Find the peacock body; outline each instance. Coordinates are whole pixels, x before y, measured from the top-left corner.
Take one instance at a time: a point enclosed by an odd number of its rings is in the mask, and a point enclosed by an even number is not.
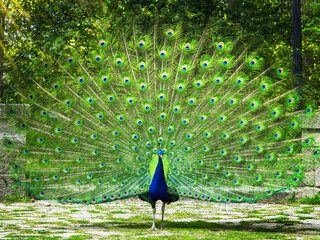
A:
[[[163,26],[155,25],[153,29],[146,29],[141,25],[131,22],[114,28],[101,23],[101,31],[96,33],[97,39],[89,49],[71,46],[53,54],[42,53],[42,59],[35,58],[29,89],[14,89],[28,105],[30,116],[22,118],[16,115],[14,107],[7,106],[7,114],[15,131],[26,133],[27,143],[21,143],[12,137],[4,140],[5,151],[12,160],[11,173],[17,184],[23,186],[39,199],[55,199],[61,202],[91,204],[107,202],[137,196],[151,204],[154,209],[157,199],[169,204],[183,197],[216,202],[243,202],[256,201],[275,194],[300,183],[304,176],[303,154],[318,154],[317,150],[301,150],[312,146],[314,139],[309,136],[302,137],[299,133],[301,127],[300,112],[310,117],[314,112],[314,105],[306,103],[306,109],[297,109],[304,100],[299,92],[304,89],[291,87],[292,75],[285,61],[266,66],[258,50],[253,51],[245,38],[239,37],[222,38],[211,23],[204,29],[184,29],[183,24]]]

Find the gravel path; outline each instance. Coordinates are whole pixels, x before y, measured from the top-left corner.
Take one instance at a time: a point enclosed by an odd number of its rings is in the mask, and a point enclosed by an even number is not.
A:
[[[182,200],[167,206],[165,218],[165,229],[161,231],[149,231],[152,221],[152,209],[147,203],[134,199],[129,199],[110,203],[95,205],[81,205],[61,204],[45,201],[37,201],[33,203],[16,203],[9,205],[0,204],[0,239],[123,239],[232,239],[320,239],[320,205],[288,205],[266,204],[219,204],[190,200]],[[156,225],[160,227],[161,204],[157,204],[157,220]]]

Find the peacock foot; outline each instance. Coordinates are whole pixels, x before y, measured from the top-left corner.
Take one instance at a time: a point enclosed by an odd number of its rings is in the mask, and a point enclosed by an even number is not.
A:
[[[153,226],[148,230],[153,231],[160,230],[156,228],[155,225],[151,225]]]

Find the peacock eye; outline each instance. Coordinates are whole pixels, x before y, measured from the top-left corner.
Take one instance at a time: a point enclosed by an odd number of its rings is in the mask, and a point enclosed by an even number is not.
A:
[[[101,55],[96,55],[95,58],[97,62],[100,62],[102,60],[100,56]]]
[[[165,50],[161,50],[160,53],[160,57],[162,57],[162,58],[166,56],[166,51]]]
[[[144,62],[140,62],[139,64],[139,68],[142,69],[146,68],[145,67],[145,63]]]
[[[219,42],[217,45],[217,48],[221,50],[222,49],[224,48],[224,43],[223,42]]]
[[[222,63],[224,66],[227,66],[229,62],[229,59],[227,58],[223,60]]]
[[[141,49],[142,48],[145,46],[145,43],[142,39],[141,41],[139,41],[138,45]]]
[[[119,67],[122,63],[122,62],[121,58],[117,58],[116,61],[116,63]]]
[[[257,62],[257,60],[256,59],[252,59],[250,62],[250,66],[254,66]]]
[[[170,37],[174,35],[174,31],[171,29],[170,28],[167,32],[167,36],[168,36]]]
[[[99,43],[100,46],[103,47],[107,44],[106,43],[105,40],[100,40]]]
[[[162,77],[164,80],[167,79],[168,76],[166,72],[165,71],[162,75]]]

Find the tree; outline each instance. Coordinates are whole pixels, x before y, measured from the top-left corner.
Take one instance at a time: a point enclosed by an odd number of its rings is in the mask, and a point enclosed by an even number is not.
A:
[[[179,20],[185,24],[190,24],[201,27],[212,17],[230,22],[241,27],[244,34],[260,40],[262,48],[271,53],[268,60],[277,61],[291,55],[292,37],[292,11],[291,0],[277,1],[269,1],[247,0],[240,1],[230,0],[197,0],[186,0],[182,1],[176,0],[98,0],[94,1],[82,0],[78,1],[72,0],[29,0],[25,1],[13,0],[2,1],[7,4],[7,11],[1,11],[7,23],[2,35],[5,50],[9,57],[3,56],[7,65],[3,65],[7,83],[16,88],[27,88],[30,83],[27,79],[32,73],[31,60],[44,58],[44,53],[59,52],[71,44],[77,44],[85,47],[90,45],[91,40],[95,39],[96,22],[101,18],[113,25],[114,19],[136,15],[142,15],[150,20],[151,25],[156,20],[160,23],[168,23]],[[318,46],[319,4],[312,0],[303,2],[303,44],[305,49],[304,62],[309,64],[304,66],[305,70],[305,78],[318,84],[320,63]],[[7,101],[21,102],[20,97],[6,85],[3,91]],[[319,96],[319,88],[313,95]],[[2,60],[0,51],[0,63]]]

